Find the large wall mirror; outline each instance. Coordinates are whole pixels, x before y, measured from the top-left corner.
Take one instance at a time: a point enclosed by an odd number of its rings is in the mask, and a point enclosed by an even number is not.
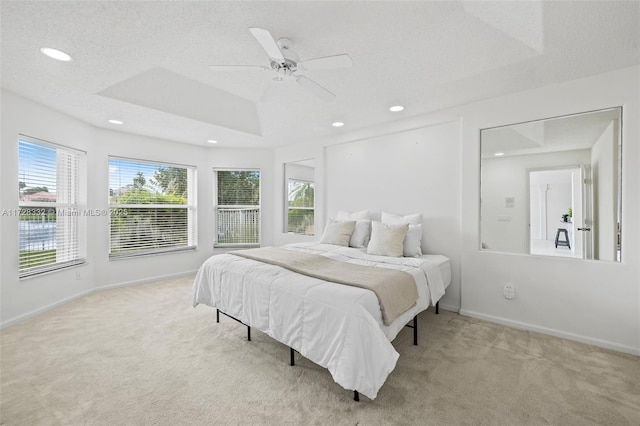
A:
[[[315,235],[315,159],[308,159],[292,162],[284,163],[285,197],[284,232],[287,233],[303,235]]]
[[[481,162],[480,238],[481,250],[611,261],[621,261],[621,161],[622,155],[621,120],[622,107],[607,109],[480,130]]]

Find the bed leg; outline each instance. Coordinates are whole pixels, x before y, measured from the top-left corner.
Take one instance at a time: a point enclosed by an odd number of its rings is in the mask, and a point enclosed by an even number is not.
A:
[[[413,333],[414,341],[413,343],[416,347],[418,344],[418,324],[417,315],[415,315],[413,321]]]
[[[439,314],[439,301],[438,301],[435,306],[435,313],[438,314]]]
[[[290,350],[290,365],[293,366],[295,365],[294,355],[294,351],[291,347]]]
[[[218,323],[220,322],[220,318],[219,316],[220,312],[219,309],[216,309],[216,322]]]
[[[251,327],[249,326],[247,326],[247,337],[248,341],[251,341]]]
[[[359,394],[360,393],[356,390],[354,390],[354,401],[360,401]]]

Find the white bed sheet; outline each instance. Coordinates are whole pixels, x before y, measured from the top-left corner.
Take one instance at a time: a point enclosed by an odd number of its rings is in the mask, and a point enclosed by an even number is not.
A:
[[[404,270],[415,278],[419,296],[416,306],[403,314],[389,326],[384,326],[377,298],[370,290],[328,282],[296,273],[283,268],[227,253],[213,256],[203,263],[194,280],[193,307],[201,303],[219,309],[294,349],[307,358],[328,369],[335,381],[346,389],[358,391],[373,400],[387,377],[395,367],[399,355],[390,343],[408,322],[418,313],[437,303],[450,281],[451,276],[449,258],[437,255],[425,255],[418,258],[394,258],[368,255],[364,250],[317,243],[288,244],[282,248],[320,254],[334,259],[353,263]]]

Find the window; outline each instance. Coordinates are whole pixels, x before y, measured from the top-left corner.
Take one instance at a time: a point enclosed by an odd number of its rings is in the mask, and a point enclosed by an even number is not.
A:
[[[86,217],[84,217],[86,201],[86,153],[70,148],[21,136],[18,141],[19,163],[19,276],[24,277],[82,263],[85,256]]]
[[[110,157],[109,162],[110,245],[109,258],[143,255],[196,248],[196,212],[195,167],[149,162],[145,161]]]
[[[260,170],[214,170],[215,178],[215,198],[216,202],[215,211],[217,235],[215,246],[259,246],[260,242]]]
[[[287,186],[288,192],[287,232],[302,235],[314,235],[314,183],[306,181],[289,178]]]

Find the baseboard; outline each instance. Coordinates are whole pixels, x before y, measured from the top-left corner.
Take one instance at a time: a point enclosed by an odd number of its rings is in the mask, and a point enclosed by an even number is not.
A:
[[[586,336],[550,328],[537,326],[535,325],[484,314],[468,310],[460,309],[459,314],[471,317],[516,328],[540,333],[578,342],[633,355],[640,355],[640,348],[635,348],[630,346],[622,345],[612,342]]]
[[[440,309],[456,313],[459,313],[460,311],[460,307],[458,306],[451,305],[447,304],[439,303],[439,309]]]
[[[87,290],[62,300],[10,319],[0,323],[0,330],[41,314],[50,310],[66,304],[72,301],[91,294],[97,292],[123,287],[137,285],[160,280],[176,278],[196,273],[198,271],[194,270],[167,275],[159,276],[137,280],[119,283],[102,286]]]
[[[96,287],[92,290],[95,292],[103,291],[118,288],[131,286],[136,285],[143,284],[155,281],[168,279],[177,278],[188,275],[195,274],[198,270],[191,270],[193,271],[188,271],[165,275],[147,278],[112,284]]]

